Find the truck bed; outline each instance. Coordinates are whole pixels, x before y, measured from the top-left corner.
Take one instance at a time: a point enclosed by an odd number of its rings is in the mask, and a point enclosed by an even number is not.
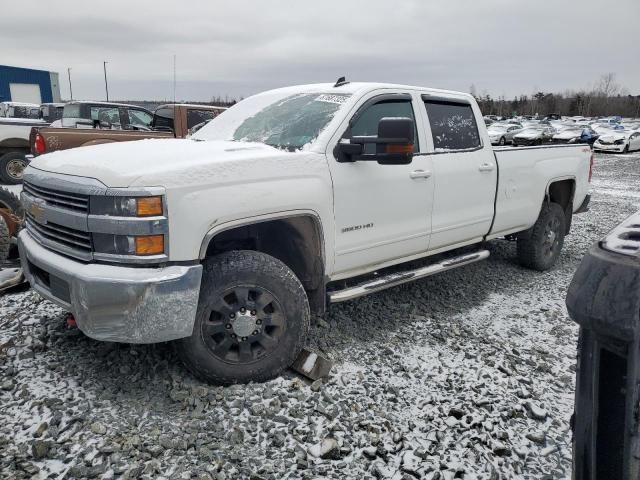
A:
[[[44,141],[46,149],[46,153],[83,146],[96,145],[106,143],[132,141],[153,138],[174,138],[173,132],[167,131],[118,130],[87,128],[68,128],[45,127],[41,128],[33,128],[30,137],[31,153],[36,155],[40,152],[35,151],[34,145],[35,137],[38,133]]]
[[[499,167],[499,177],[496,197],[495,218],[489,239],[520,231],[527,228],[535,222],[551,178],[555,182],[559,180],[576,181],[573,202],[574,213],[581,206],[588,192],[588,183],[592,153],[588,145],[580,144],[578,145],[550,145],[523,147],[497,147],[493,149]]]

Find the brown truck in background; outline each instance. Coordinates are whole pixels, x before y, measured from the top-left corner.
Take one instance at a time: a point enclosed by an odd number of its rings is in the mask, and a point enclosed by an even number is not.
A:
[[[156,109],[148,126],[133,123],[125,124],[120,123],[119,128],[114,128],[114,123],[103,120],[102,116],[109,112],[101,112],[97,119],[86,122],[76,122],[78,127],[84,128],[50,127],[33,127],[30,136],[31,154],[35,156],[76,147],[94,145],[106,143],[138,140],[150,138],[184,138],[198,129],[227,108],[217,106],[182,104],[167,104],[160,106]],[[119,116],[115,114],[117,118],[122,118],[122,111]]]

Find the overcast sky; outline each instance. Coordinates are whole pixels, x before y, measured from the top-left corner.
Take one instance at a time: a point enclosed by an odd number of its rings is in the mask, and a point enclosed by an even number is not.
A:
[[[495,96],[590,87],[604,73],[614,72],[618,82],[634,94],[640,94],[640,0],[432,0],[212,1],[169,1],[3,0],[0,34],[0,64],[59,71],[62,97],[68,98],[67,70],[70,66],[74,98],[104,99],[103,59],[107,61],[110,99],[171,99],[173,95],[173,54],[177,56],[177,99],[209,101],[215,95],[238,97],[279,86],[331,81],[344,74],[352,81],[384,81],[467,91],[472,85]]]

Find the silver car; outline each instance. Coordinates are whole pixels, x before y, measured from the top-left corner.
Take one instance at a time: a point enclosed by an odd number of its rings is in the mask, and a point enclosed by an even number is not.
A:
[[[514,135],[515,135],[522,131],[522,127],[518,125],[501,123],[501,124],[494,123],[488,127],[488,131],[489,135],[492,145],[504,145],[508,143],[512,143]]]

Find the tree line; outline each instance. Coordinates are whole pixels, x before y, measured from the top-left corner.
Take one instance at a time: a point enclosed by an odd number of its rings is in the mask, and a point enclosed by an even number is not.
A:
[[[578,116],[593,117],[618,115],[624,117],[640,117],[640,95],[632,95],[624,88],[618,84],[613,73],[604,74],[590,89],[574,90],[567,90],[561,93],[549,93],[541,91],[536,91],[529,95],[523,95],[517,96],[510,100],[502,96],[495,98],[485,92],[478,94],[474,85],[471,85],[470,92],[476,99],[483,114],[504,116],[519,115],[538,115],[542,116],[553,113],[569,116]]]

